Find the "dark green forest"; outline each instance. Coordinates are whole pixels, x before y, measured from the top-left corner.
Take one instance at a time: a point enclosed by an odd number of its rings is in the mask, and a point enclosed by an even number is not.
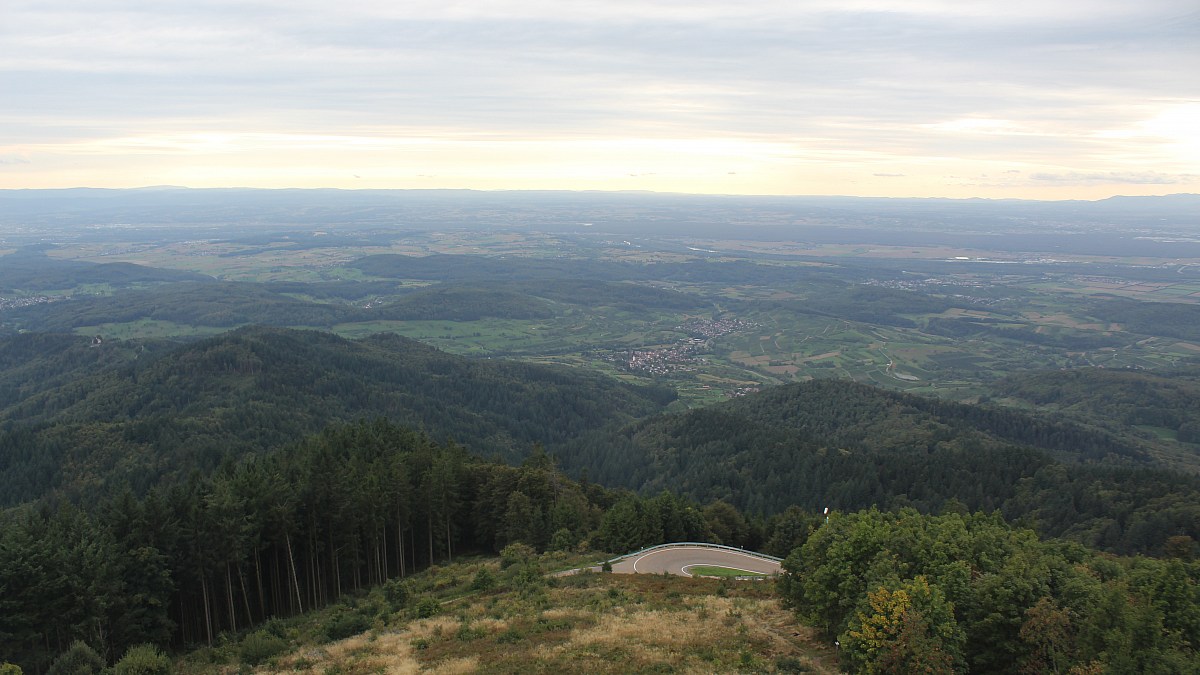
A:
[[[352,341],[318,329],[354,322],[548,320],[608,307],[604,317],[661,312],[657,327],[618,326],[614,346],[628,334],[659,336],[695,316],[765,323],[774,315],[819,317],[822,332],[853,323],[862,344],[909,333],[1028,348],[1038,354],[1133,350],[1148,335],[1200,340],[1195,306],[1100,297],[1086,301],[1077,318],[1122,325],[1121,331],[1022,323],[1007,299],[1024,291],[999,285],[969,288],[970,295],[858,283],[911,278],[903,268],[764,264],[716,259],[636,264],[593,259],[372,255],[348,265],[373,280],[249,283],[131,265],[59,261],[28,249],[0,260],[0,290],[63,292],[0,314],[0,658],[42,674],[79,640],[109,665],[139,644],[186,650],[383,585],[398,595],[407,575],[462,555],[492,555],[514,543],[545,550],[621,553],[666,541],[705,539],[789,558],[778,590],[803,620],[843,646],[844,663],[862,672],[1199,672],[1200,571],[1200,373],[1186,353],[1161,370],[1083,368],[984,372],[960,402],[829,378],[781,385],[690,411],[666,381],[637,375],[642,387],[585,369],[459,356],[387,332]],[[86,327],[143,321],[227,331],[212,338],[128,339],[70,334]],[[295,249],[327,243],[297,239]]]
[[[1159,559],[1105,557],[1077,544],[1039,540],[1035,532],[1010,525],[998,514],[969,514],[962,504],[947,503],[942,515],[922,515],[918,510],[835,512],[828,518],[794,506],[771,518],[746,515],[723,501],[700,504],[667,492],[644,497],[566,478],[538,446],[517,466],[486,460],[455,446],[380,420],[337,426],[302,440],[139,495],[116,481],[86,509],[64,500],[45,500],[0,512],[0,643],[6,657],[29,672],[43,672],[84,651],[110,663],[146,643],[173,648],[201,645],[383,585],[388,597],[405,602],[404,577],[430,565],[519,544],[538,550],[628,551],[665,541],[704,540],[789,555],[777,590],[803,620],[842,644],[842,657],[854,670],[873,672],[1062,672],[1078,665],[1085,672],[1193,672],[1200,638],[1200,570],[1193,538],[1172,536]],[[345,636],[370,628],[370,616],[349,610],[329,630]]]
[[[793,505],[812,510],[914,507],[924,512],[935,512],[954,502],[971,510],[1000,511],[1012,520],[1029,523],[1045,536],[1066,537],[1102,550],[1123,553],[1159,553],[1171,536],[1184,535],[1200,539],[1200,478],[1162,468],[1136,440],[1056,416],[921,397],[843,381],[821,380],[777,387],[722,404],[633,423],[620,429],[591,432],[567,443],[561,452],[566,468],[587,468],[595,481],[650,492],[668,487],[698,501],[723,500],[752,513],[777,513]]]
[[[0,479],[6,484],[2,503],[15,504],[57,489],[82,499],[99,489],[98,479],[118,478],[142,491],[164,479],[180,479],[193,469],[211,471],[227,456],[237,457],[296,440],[331,423],[378,415],[427,431],[439,440],[452,438],[478,453],[518,461],[533,443],[556,444],[588,430],[659,411],[675,397],[668,388],[630,386],[600,375],[565,368],[496,360],[474,360],[450,355],[412,340],[385,333],[354,342],[323,332],[249,327],[192,343],[106,342],[95,346],[85,337],[23,334],[0,341],[0,361],[9,366],[0,373]]]
[[[1009,397],[1042,410],[1051,410],[1117,430],[1126,430],[1131,426],[1145,425],[1174,431],[1181,442],[1200,443],[1200,370],[1193,368],[1167,372],[1118,371],[1090,368],[1065,371],[1028,373],[1010,376],[994,384],[992,388],[997,397]]]
[[[540,550],[588,547],[601,551],[624,551],[667,541],[710,540],[748,547],[762,546],[772,526],[761,521],[751,524],[731,506],[718,503],[705,508],[667,493],[645,498],[567,479],[538,445],[518,467],[482,458],[453,443],[437,444],[425,435],[379,420],[338,426],[271,452],[228,461],[206,476],[197,472],[139,495],[127,484],[112,480],[85,508],[63,499],[46,499],[0,512],[0,646],[7,657],[31,672],[41,672],[76,640],[83,640],[110,663],[138,643],[176,646],[212,643],[223,633],[235,633],[273,617],[290,616],[462,554],[495,553],[515,542]],[[783,549],[807,531],[789,531]]]
[[[1141,302],[1125,299],[1113,299],[1092,304],[1089,311],[1094,316],[1103,320],[1121,324],[1129,331],[1137,333],[1164,335],[1192,340],[1200,339],[1200,306],[1187,304],[1158,302]]]
[[[1183,441],[1197,420],[1190,396],[1192,380],[1179,375],[1175,394],[1147,374],[1064,371],[1007,380],[997,387],[997,395],[1026,396],[1043,406],[1052,390],[1063,408],[1089,407],[1086,416],[1031,412],[1009,407],[956,403],[839,381],[816,381],[778,387],[714,406],[670,415],[661,414],[674,395],[666,388],[635,387],[581,371],[498,360],[472,360],[447,354],[417,342],[384,334],[353,342],[321,332],[253,328],[186,344],[146,341],[92,343],[81,337],[25,334],[3,340],[0,358],[0,476],[7,486],[5,504],[17,504],[51,492],[84,502],[113,480],[128,482],[139,495],[161,483],[182,480],[192,469],[206,474],[226,460],[298,440],[333,423],[375,414],[425,431],[440,442],[452,439],[474,452],[516,463],[537,442],[559,457],[565,470],[605,484],[653,494],[667,487],[698,501],[724,500],[751,514],[772,515],[794,506],[851,510],[875,505],[935,512],[951,501],[1030,523],[1046,536],[1063,536],[1116,553],[1158,553],[1171,535],[1200,536],[1200,478],[1166,469],[1149,443],[1127,430],[1127,422],[1177,425]],[[1153,395],[1137,398],[1135,382],[1142,382],[1174,403],[1158,405]],[[1122,424],[1104,425],[1088,421],[1121,414]],[[1105,392],[1127,391],[1124,399]]]
[[[654,309],[699,310],[711,308],[712,302],[700,296],[622,282],[564,278],[547,281],[507,281],[485,284],[475,282],[438,284],[427,287],[407,287],[388,282],[341,284],[266,283],[202,281],[183,281],[132,288],[112,295],[80,294],[63,299],[9,309],[0,318],[0,327],[13,331],[66,332],[85,327],[146,321],[167,321],[186,326],[226,329],[250,324],[285,327],[314,327],[327,328],[343,323],[378,321],[415,321],[424,320],[469,321],[491,318],[523,320],[552,318],[561,308],[554,303],[586,307],[611,307],[632,311]]]
[[[908,508],[889,513],[873,509],[847,514],[836,513],[787,558],[778,592],[801,617],[839,643],[844,667],[855,673],[1191,673],[1200,668],[1196,652],[1200,644],[1200,566],[1194,560],[1194,542],[1184,536],[1172,540],[1167,559],[1107,557],[1075,544],[1039,540],[1032,531],[1011,526],[996,515],[951,512],[932,517]]]
[[[17,290],[38,292],[52,290],[70,289],[82,284],[108,284],[123,286],[141,283],[211,280],[211,277],[191,272],[153,268],[127,263],[107,263],[103,264],[56,259],[47,256],[36,246],[0,257],[0,293]]]

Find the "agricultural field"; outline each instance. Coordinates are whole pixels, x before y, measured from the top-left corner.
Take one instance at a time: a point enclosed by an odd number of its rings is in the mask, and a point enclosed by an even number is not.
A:
[[[987,383],[1015,372],[1083,366],[1146,369],[1168,368],[1200,361],[1200,341],[1188,333],[1154,334],[1094,315],[1093,304],[1118,299],[1200,305],[1200,280],[1185,273],[1187,266],[1121,278],[1106,258],[1103,274],[1089,274],[1077,264],[1066,273],[1051,265],[946,265],[937,261],[1016,255],[941,246],[866,246],[789,242],[620,237],[595,233],[489,232],[458,230],[415,232],[374,230],[358,233],[307,231],[257,237],[149,242],[124,241],[64,243],[47,251],[49,259],[65,263],[131,263],[217,281],[256,284],[280,298],[327,310],[271,324],[329,330],[352,339],[390,331],[466,356],[512,358],[590,368],[630,382],[666,384],[679,392],[682,406],[699,405],[749,393],[770,385],[820,378],[839,378],[967,400],[985,394]],[[543,269],[514,289],[531,298],[545,291],[542,315],[505,315],[503,310],[463,319],[433,312],[404,319],[388,318],[377,310],[421,290],[454,283],[451,279],[386,277],[356,261],[383,254],[410,256],[448,255],[452,260],[485,260],[515,270],[514,280],[543,262],[599,284],[628,282],[641,289],[685,299],[660,305],[563,288]],[[74,327],[75,332],[118,339],[203,337],[229,328],[179,316],[136,315]],[[37,293],[47,299],[99,297],[162,287],[159,280],[123,284],[93,281]],[[905,261],[943,266],[920,274],[895,267]],[[29,302],[0,296],[0,308]],[[696,270],[717,269],[719,278],[705,279]],[[640,278],[620,279],[622,269]]]

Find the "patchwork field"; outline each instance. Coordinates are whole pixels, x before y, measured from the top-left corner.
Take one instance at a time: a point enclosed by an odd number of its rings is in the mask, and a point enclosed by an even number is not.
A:
[[[1105,274],[1055,273],[1052,264],[1039,272],[1009,264],[942,273],[907,273],[856,261],[863,257],[944,260],[989,254],[943,247],[889,247],[722,240],[615,239],[601,235],[443,230],[434,232],[373,231],[330,240],[328,233],[303,231],[245,239],[207,239],[154,243],[123,242],[65,244],[48,251],[55,260],[86,262],[131,262],[154,267],[195,272],[226,281],[273,282],[290,299],[327,306],[371,308],[402,300],[413,291],[438,285],[438,280],[383,277],[366,273],[353,262],[371,254],[479,254],[521,270],[530,263],[571,261],[575,265],[629,263],[634,265],[690,263],[744,265],[741,281],[696,278],[696,274],[637,281],[638,288],[695,298],[693,309],[663,307],[560,293],[553,280],[530,282],[521,293],[547,292],[554,314],[534,319],[498,315],[469,320],[354,318],[316,326],[297,320],[292,326],[326,329],[351,338],[392,331],[458,354],[523,359],[592,368],[632,382],[657,382],[678,389],[684,406],[712,402],[772,384],[835,377],[968,399],[980,393],[986,383],[1013,372],[1084,365],[1112,368],[1166,368],[1195,361],[1200,354],[1200,340],[1178,333],[1160,335],[1131,332],[1137,327],[1091,315],[1090,304],[1110,297],[1200,304],[1200,279],[1165,269],[1165,279],[1120,278],[1110,266]],[[205,336],[226,328],[179,320],[149,317],[76,326],[77,333],[120,339]],[[46,296],[110,296],[124,291],[110,283],[86,283],[72,289],[45,291]],[[335,284],[342,296],[318,292]],[[724,326],[697,329],[696,322]]]

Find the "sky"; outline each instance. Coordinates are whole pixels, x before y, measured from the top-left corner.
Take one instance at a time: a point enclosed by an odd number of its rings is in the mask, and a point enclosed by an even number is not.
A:
[[[5,0],[0,3],[0,188],[115,187],[151,186],[640,190],[693,193],[1081,199],[1200,191],[1200,3],[1196,0],[687,0],[359,0],[338,3],[312,0]]]

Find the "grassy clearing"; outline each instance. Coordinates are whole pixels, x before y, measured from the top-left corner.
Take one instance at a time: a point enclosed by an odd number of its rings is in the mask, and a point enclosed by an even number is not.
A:
[[[275,635],[282,649],[254,666],[247,662],[246,636],[193,652],[177,663],[180,673],[375,673],[590,673],[837,672],[835,655],[777,603],[771,583],[733,584],[725,580],[643,575],[583,574],[555,579],[521,572],[584,564],[585,558],[560,556],[529,559],[505,569],[494,559],[463,562],[414,575],[404,582],[410,594],[403,603],[391,602],[380,588],[323,610],[269,624],[256,632]],[[367,631],[330,641],[330,627],[348,616],[366,624]],[[478,583],[481,576],[495,580],[492,585]]]

